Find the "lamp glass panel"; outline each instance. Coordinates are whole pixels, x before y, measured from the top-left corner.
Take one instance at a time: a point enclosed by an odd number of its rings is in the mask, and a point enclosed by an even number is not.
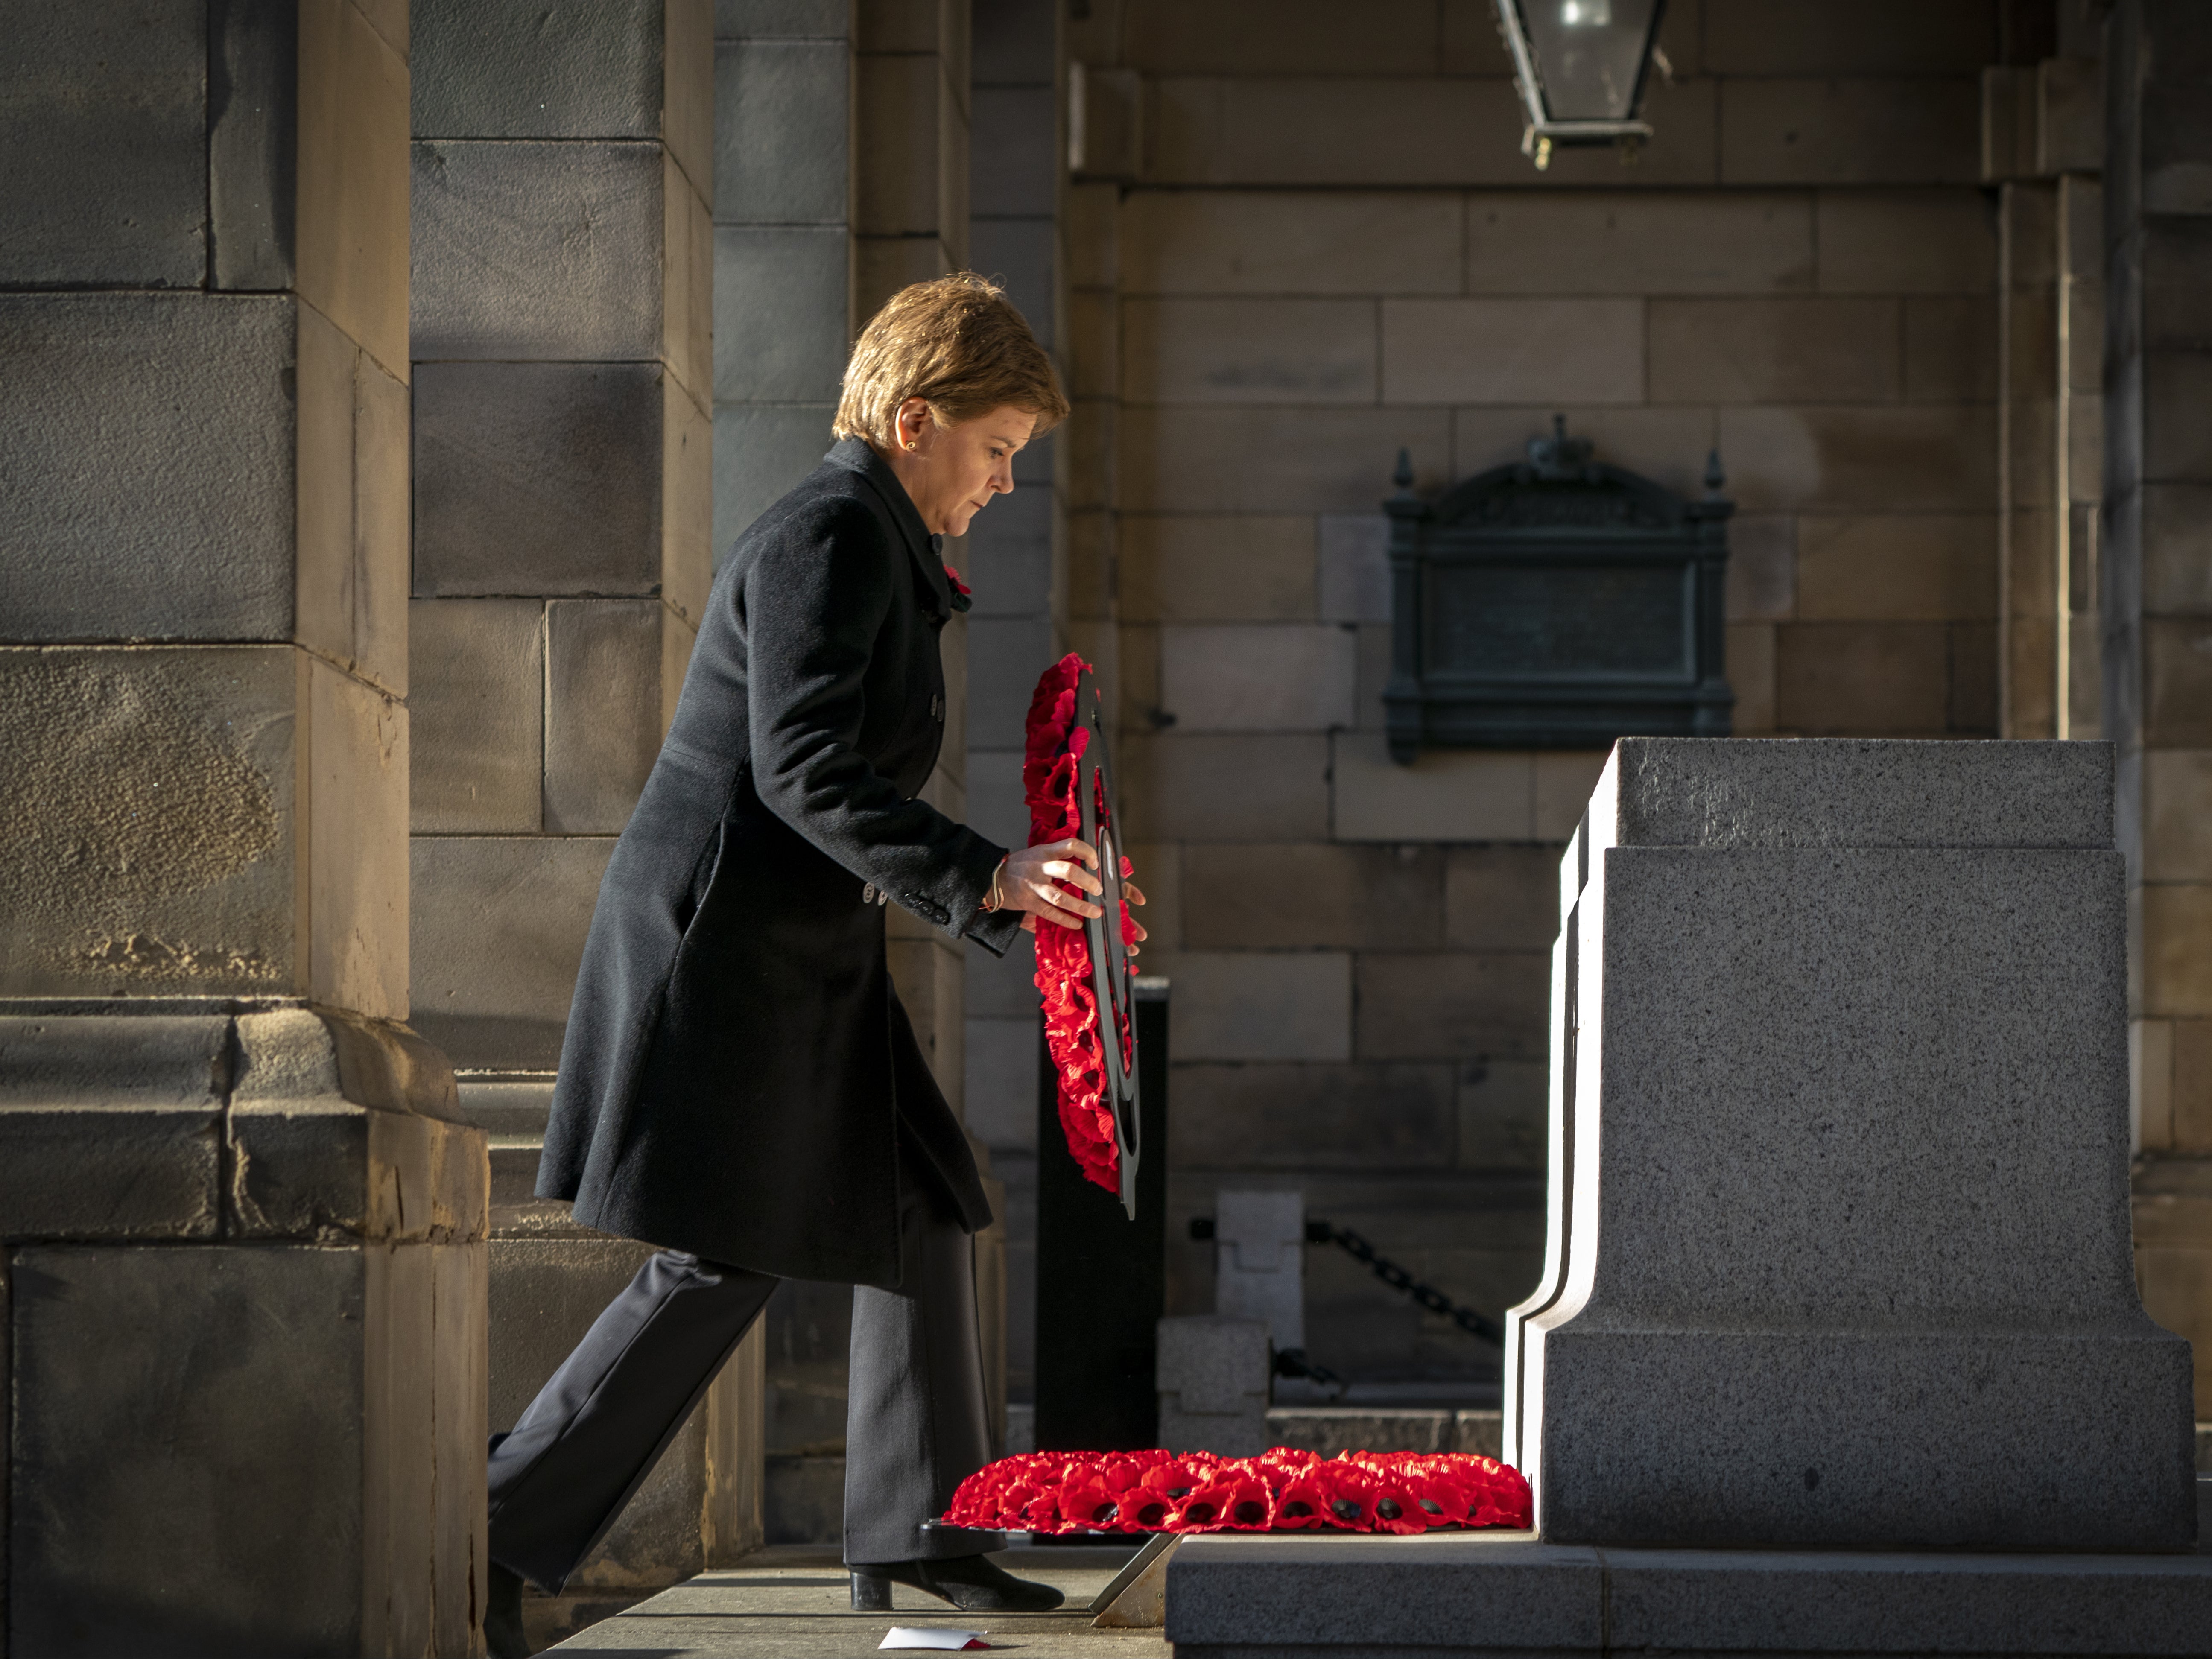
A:
[[[1635,96],[1659,0],[1517,0],[1542,85],[1547,112],[1553,120],[1624,120],[1632,118]]]

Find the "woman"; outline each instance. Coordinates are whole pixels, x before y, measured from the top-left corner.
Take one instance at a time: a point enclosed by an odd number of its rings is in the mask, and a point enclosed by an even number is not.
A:
[[[661,1246],[492,1451],[489,1478],[494,1651],[520,1651],[520,1580],[555,1590],[605,1532],[784,1276],[854,1282],[844,1544],[856,1608],[888,1608],[894,1580],[976,1610],[1042,1610],[1061,1598],[983,1559],[981,1535],[921,1529],[989,1454],[974,1297],[971,1235],[992,1218],[963,1130],[933,1080],[885,967],[885,901],[1002,955],[1019,927],[1075,927],[1099,914],[1096,853],[1078,840],[1007,852],[919,799],[941,746],[945,707],[938,635],[959,602],[937,538],[960,533],[994,495],[1011,493],[1012,455],[1068,411],[1051,363],[999,289],[964,273],[907,288],[883,307],[855,345],[824,462],[743,534],[714,580],[669,735],[605,874],[579,975],[537,1188],[591,1227]]]

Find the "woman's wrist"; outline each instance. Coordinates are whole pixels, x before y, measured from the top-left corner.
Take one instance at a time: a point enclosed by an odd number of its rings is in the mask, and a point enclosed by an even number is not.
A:
[[[1002,878],[1011,854],[1003,855],[1000,863],[994,870],[989,885],[981,908],[986,913],[996,912],[1004,907],[1006,902],[1002,895]]]

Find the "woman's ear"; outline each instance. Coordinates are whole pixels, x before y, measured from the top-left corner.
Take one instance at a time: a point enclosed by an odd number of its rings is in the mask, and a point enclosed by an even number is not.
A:
[[[917,451],[929,422],[928,404],[921,398],[910,398],[901,403],[896,416],[896,437],[901,447],[909,453]]]

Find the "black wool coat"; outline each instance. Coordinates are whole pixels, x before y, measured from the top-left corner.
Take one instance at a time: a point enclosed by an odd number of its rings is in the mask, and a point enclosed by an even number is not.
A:
[[[593,1228],[773,1274],[896,1286],[901,1164],[935,1180],[972,1231],[988,1224],[991,1212],[961,1127],[937,1087],[890,981],[880,893],[947,933],[1004,952],[1019,925],[1017,912],[980,910],[1004,850],[918,799],[941,748],[945,707],[939,635],[954,608],[939,550],[894,472],[863,441],[850,438],[744,533],[714,580],[669,734],[605,875],[579,974],[537,1187],[540,1196],[574,1200],[574,1218]]]

